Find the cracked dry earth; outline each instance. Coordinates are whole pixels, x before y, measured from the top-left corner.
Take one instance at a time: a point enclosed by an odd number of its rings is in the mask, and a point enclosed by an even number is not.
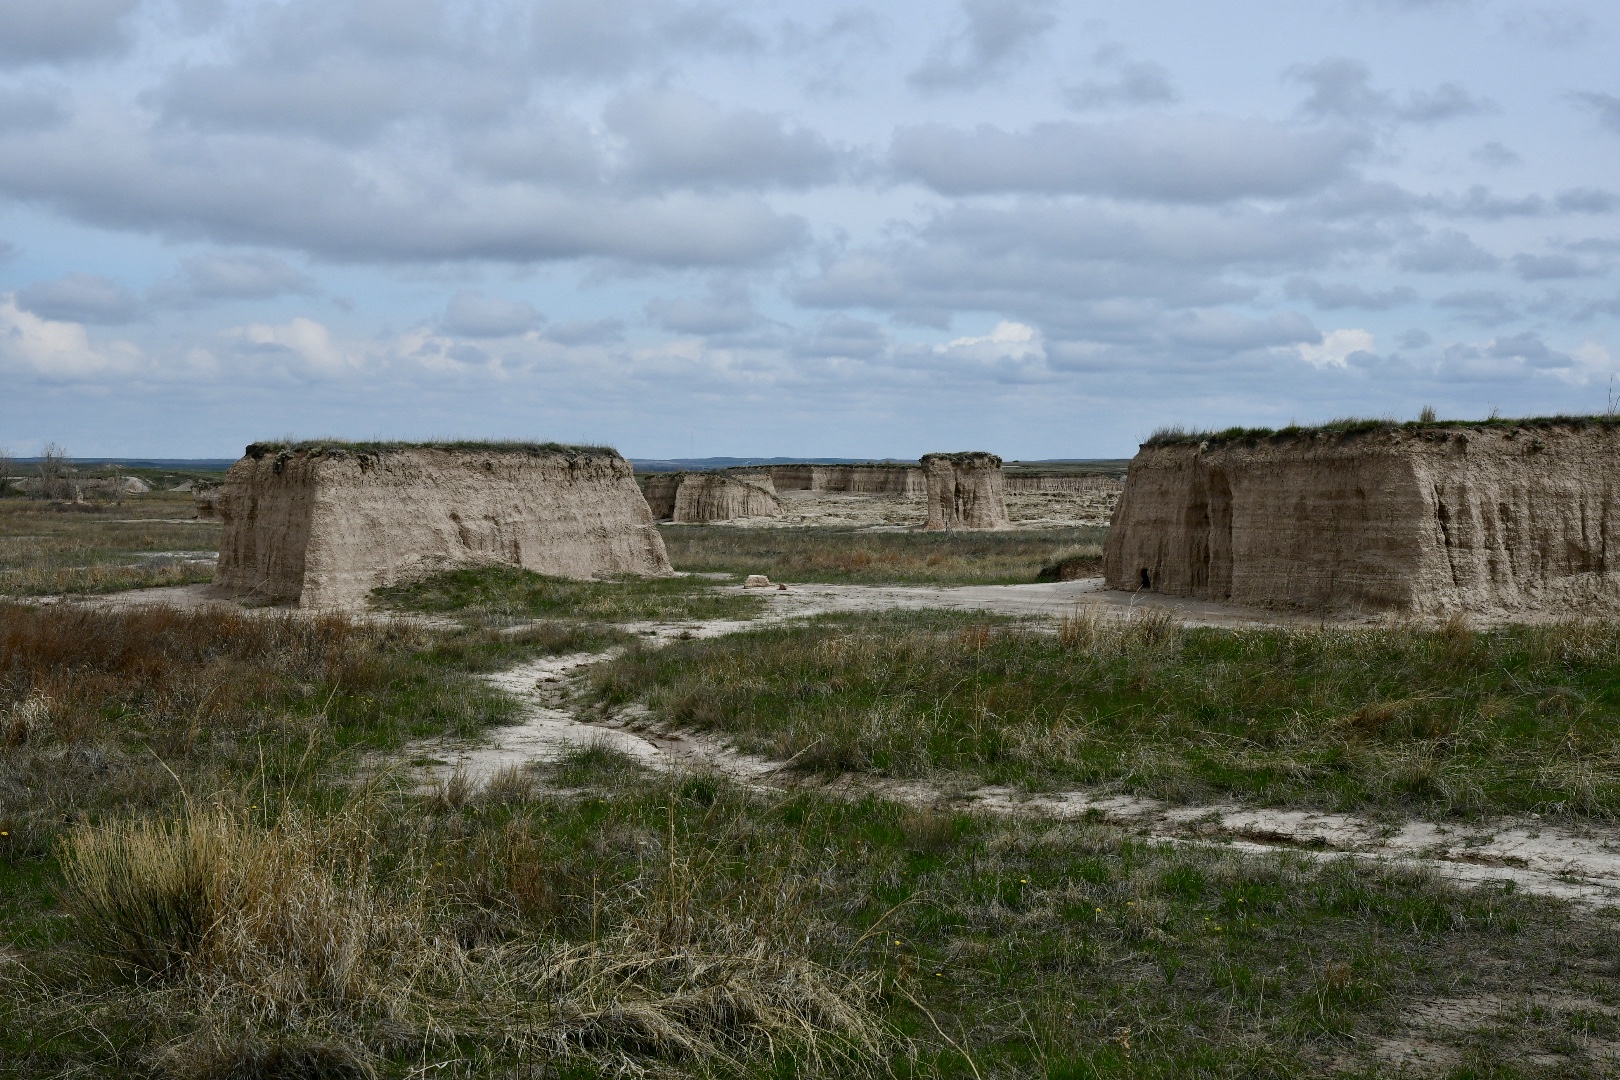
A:
[[[1465,884],[1510,883],[1519,890],[1594,906],[1620,906],[1620,831],[1606,826],[1545,823],[1534,817],[1445,825],[1416,820],[1390,824],[1338,813],[1244,807],[1236,804],[1172,805],[1148,798],[1083,790],[1030,793],[999,787],[960,788],[853,773],[830,780],[798,774],[787,764],[737,752],[723,740],[700,732],[668,729],[639,704],[605,715],[575,706],[585,668],[614,656],[610,651],[547,657],[487,676],[492,684],[520,699],[524,706],[522,723],[491,730],[487,741],[476,744],[422,743],[407,749],[426,785],[445,784],[459,772],[461,783],[479,787],[504,770],[554,761],[581,747],[598,746],[619,751],[655,771],[714,771],[764,791],[813,788],[851,797],[874,795],[915,805],[1059,819],[1087,816],[1130,828],[1146,839],[1173,844],[1221,845],[1231,850],[1261,854],[1287,851],[1316,860],[1344,858],[1395,863]],[[661,642],[720,635],[825,610],[843,610],[836,587],[808,587],[795,595],[773,594],[773,609],[760,620],[644,625],[632,628],[649,640]],[[954,590],[910,590],[936,594]]]

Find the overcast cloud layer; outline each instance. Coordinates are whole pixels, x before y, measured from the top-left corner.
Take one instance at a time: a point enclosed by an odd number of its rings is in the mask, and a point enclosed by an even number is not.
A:
[[[51,439],[82,455],[231,456],[262,436],[512,436],[612,443],[630,455],[901,456],[974,446],[1017,457],[1125,456],[1157,425],[1283,424],[1353,414],[1412,416],[1426,403],[1457,417],[1605,410],[1620,360],[1620,16],[1611,4],[1446,0],[1098,4],[989,0],[874,5],[635,0],[0,0],[0,448],[27,455]]]

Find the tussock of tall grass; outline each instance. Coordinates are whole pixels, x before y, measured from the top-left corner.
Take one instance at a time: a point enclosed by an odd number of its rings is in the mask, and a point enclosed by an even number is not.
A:
[[[58,847],[66,894],[88,979],[111,979],[124,1009],[145,1010],[170,1041],[156,1056],[183,1074],[187,1062],[262,1056],[268,1046],[327,1055],[361,1073],[408,1051],[442,1053],[473,1045],[510,1060],[587,1060],[621,1073],[638,1074],[660,1061],[711,1068],[781,1051],[808,1071],[862,1072],[889,1049],[890,1037],[870,1009],[874,982],[838,974],[718,913],[697,910],[691,903],[690,867],[671,851],[664,876],[612,904],[611,922],[584,944],[520,935],[468,937],[456,892],[435,881],[427,848],[391,852],[388,874],[373,873],[380,816],[363,805],[325,821],[292,810],[266,826],[220,809],[202,810],[173,821],[126,820],[72,829]]]
[[[807,769],[916,775],[947,769],[990,781],[1099,784],[1184,802],[1239,795],[1269,804],[1306,804],[1346,809],[1403,808],[1443,814],[1522,812],[1609,816],[1620,810],[1620,624],[1596,622],[1478,631],[1459,620],[1437,629],[1407,624],[1361,629],[1257,630],[1187,629],[1163,613],[1145,611],[1117,621],[1076,612],[1051,633],[943,613],[846,617],[654,651],[635,648],[592,672],[596,695],[607,703],[642,699],[673,723],[730,732],[743,746]]]

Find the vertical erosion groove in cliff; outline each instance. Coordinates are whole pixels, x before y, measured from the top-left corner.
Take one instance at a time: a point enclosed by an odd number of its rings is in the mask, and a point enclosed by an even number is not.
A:
[[[928,510],[925,528],[930,530],[1007,528],[1010,522],[1006,506],[1002,462],[998,456],[984,452],[931,453],[922,457],[920,464],[926,479]]]
[[[1110,587],[1272,607],[1424,613],[1613,611],[1620,603],[1620,573],[1607,547],[1620,522],[1620,435],[1612,424],[1392,426],[1363,432],[1313,432],[1205,442],[1171,441],[1145,445],[1132,462],[1104,549],[1104,573]]]
[[[664,575],[672,572],[664,547],[628,462],[609,449],[501,444],[342,446],[281,446],[256,444],[230,470],[217,502],[223,530],[216,591],[246,600],[311,607],[363,606],[371,590],[438,570],[466,565],[509,564],[546,574],[580,579],[613,575]]]

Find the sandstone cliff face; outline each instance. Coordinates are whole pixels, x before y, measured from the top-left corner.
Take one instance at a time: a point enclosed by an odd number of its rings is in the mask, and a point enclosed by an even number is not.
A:
[[[681,482],[687,474],[678,472],[652,474],[645,477],[641,485],[643,494],[655,520],[668,520],[673,516],[677,491]]]
[[[861,465],[777,465],[768,469],[777,491],[799,490],[875,494],[922,494],[926,492],[926,481],[921,468],[913,466],[874,463]]]
[[[1006,507],[1001,458],[983,451],[951,454],[929,454],[922,457],[921,466],[927,481],[928,512],[925,530],[1007,528],[1010,524]]]
[[[1546,426],[1423,425],[1350,434],[1312,433],[1224,443],[1145,446],[1133,461],[1105,546],[1104,571],[1109,586],[1273,607],[1427,613],[1603,610],[1620,604],[1620,434],[1611,426],[1573,422]]]
[[[782,511],[782,505],[776,494],[768,471],[745,471],[684,474],[675,493],[671,520],[677,523],[698,523],[722,521],[744,517],[778,516]]]
[[[1086,475],[1082,476],[1053,476],[1031,477],[1005,476],[1004,481],[1005,491],[1009,494],[1048,493],[1118,493],[1123,490],[1124,482],[1106,475]]]
[[[552,575],[581,578],[618,574],[664,575],[673,572],[646,503],[635,484],[629,463],[612,451],[550,447],[410,446],[364,451],[339,447],[283,448],[255,445],[230,471],[217,504],[224,527],[215,587],[219,592],[239,598],[311,608],[362,606],[372,589],[436,570],[471,564],[505,563]]]

